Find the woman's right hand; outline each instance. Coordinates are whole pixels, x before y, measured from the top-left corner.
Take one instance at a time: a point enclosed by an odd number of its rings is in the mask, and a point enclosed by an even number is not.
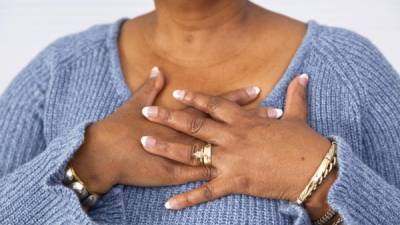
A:
[[[141,86],[131,98],[113,113],[104,119],[90,125],[87,129],[85,135],[85,140],[81,147],[75,154],[70,163],[89,191],[100,194],[107,192],[113,185],[118,184],[141,186],[160,186],[180,184],[192,181],[205,180],[209,180],[211,176],[209,167],[194,167],[177,163],[172,161],[149,153],[144,150],[140,142],[140,137],[147,135],[160,136],[168,140],[173,140],[185,143],[191,143],[195,140],[191,137],[167,127],[153,123],[144,118],[141,111],[144,106],[152,105],[158,94],[163,88],[165,81],[163,76],[157,68],[154,68],[149,79]],[[247,104],[254,100],[258,95],[257,91],[245,91],[250,89],[240,89],[223,95],[223,97],[242,105]],[[193,113],[206,117],[206,114],[189,107],[185,109]],[[192,124],[193,128],[195,129],[196,124]],[[199,145],[203,142],[198,141]],[[257,113],[266,113],[258,111]]]

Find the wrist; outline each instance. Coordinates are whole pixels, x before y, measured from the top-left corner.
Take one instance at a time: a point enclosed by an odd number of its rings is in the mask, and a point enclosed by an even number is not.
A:
[[[319,218],[325,214],[329,210],[329,206],[327,202],[327,198],[330,188],[333,184],[336,179],[337,175],[337,165],[336,152],[337,144],[333,142],[333,140],[326,138],[321,138],[319,143],[320,149],[325,149],[328,151],[323,151],[319,150],[315,152],[325,153],[323,159],[319,163],[319,168],[315,171],[313,176],[307,185],[302,187],[302,193],[295,198],[297,198],[296,203],[298,204],[302,204],[304,208],[309,212],[310,218],[314,220]]]
[[[101,151],[97,140],[99,139],[96,124],[92,124],[92,125],[88,127],[85,133],[85,140],[79,149],[74,155],[69,164],[72,166],[76,173],[85,185],[88,191],[94,193],[103,194],[107,192],[115,183],[110,172],[114,170],[105,170],[104,167],[98,158],[100,156],[104,153]]]
[[[324,213],[328,211],[330,206],[329,205],[327,200],[328,194],[328,193],[330,189],[337,177],[337,168],[334,168],[324,180],[321,184],[310,197],[304,204],[304,206],[310,217],[313,220],[317,219],[324,215]]]
[[[313,220],[317,219],[324,215],[328,211],[330,207],[328,203],[328,195],[329,191],[336,179],[338,170],[337,166],[336,164],[333,168],[322,181],[322,182],[306,201],[302,204],[309,214],[310,218]],[[321,144],[321,148],[326,149],[330,149],[332,146],[332,141],[324,137],[324,144]]]

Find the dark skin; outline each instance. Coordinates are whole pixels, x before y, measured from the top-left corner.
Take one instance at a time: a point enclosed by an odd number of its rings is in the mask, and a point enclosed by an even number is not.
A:
[[[137,116],[144,105],[157,105],[173,110],[184,110],[193,116],[197,115],[208,116],[171,96],[174,89],[183,89],[216,96],[247,86],[258,86],[262,90],[256,101],[246,100],[246,104],[241,104],[244,110],[263,116],[266,111],[257,109],[260,103],[268,94],[284,72],[301,42],[306,30],[306,24],[264,9],[244,0],[155,0],[156,10],[123,23],[119,41],[120,56],[124,74],[129,88],[136,93],[148,78],[148,70],[156,64],[162,69],[165,86],[155,92],[151,99],[133,101],[132,108],[124,107],[135,112],[133,117],[114,116],[106,119],[89,128],[87,142],[71,162],[84,181],[89,184],[91,190],[103,193],[117,183],[146,186],[184,183],[194,180],[209,180],[198,166],[189,165],[176,171],[184,171],[185,177],[155,182],[150,175],[146,178],[145,170],[142,175],[128,173],[129,168],[116,168],[113,154],[129,149],[138,149],[138,155],[131,154],[132,161],[144,162],[141,157],[147,158],[146,162],[175,171],[172,166],[165,167],[167,160],[153,153],[145,152],[139,142],[140,136],[147,135],[167,140],[184,140],[185,144],[204,143],[206,140],[181,133],[172,128],[161,126],[153,121],[142,122],[132,131],[127,130],[126,135],[115,136],[114,132],[104,132],[104,130],[112,131],[113,127],[120,130],[120,125],[139,122],[147,119]],[[309,139],[303,146],[305,150],[309,144],[316,154],[297,156],[296,166],[307,168],[302,177],[293,183],[295,188],[287,193],[281,190],[281,194],[270,195],[266,193],[247,193],[261,196],[292,200],[304,186],[329,148],[329,141],[322,136],[313,133],[313,139]],[[336,178],[336,169],[307,202],[305,206],[312,219],[318,218],[327,211],[326,197],[329,189]],[[109,152],[108,158],[95,160],[98,164],[90,164],[90,158],[99,155],[95,151]],[[101,146],[114,146],[117,141],[110,143],[103,141],[112,140],[136,140],[131,143],[118,141],[120,149],[111,150]],[[100,176],[108,171],[118,171],[118,173]],[[288,90],[288,96],[294,95],[294,91]],[[239,99],[232,98],[232,102]],[[127,156],[130,151],[125,151]]]
[[[120,46],[123,70],[128,84],[132,90],[136,90],[143,82],[147,78],[148,70],[155,65],[161,68],[168,82],[157,100],[156,104],[170,107],[176,109],[181,109],[185,106],[171,98],[171,94],[174,89],[181,88],[216,95],[240,88],[254,85],[260,87],[262,92],[258,99],[245,107],[248,109],[257,107],[275,85],[286,69],[303,38],[306,30],[305,24],[266,10],[242,0],[221,0],[217,1],[209,0],[181,1],[172,0],[168,1],[155,1],[157,10],[126,22],[122,27],[122,33],[120,37]],[[196,4],[203,5],[205,11],[198,11]],[[193,8],[191,12],[188,8]]]
[[[287,200],[294,203],[321,162],[331,145],[330,141],[310,128],[307,123],[307,107],[306,86],[307,80],[299,76],[289,85],[283,117],[278,120],[257,116],[238,105],[222,98],[185,90],[175,90],[173,95],[178,101],[207,113],[211,118],[201,118],[179,110],[172,110],[165,107],[155,106],[145,107],[142,112],[149,120],[172,128],[214,145],[212,154],[211,181],[196,189],[173,197],[166,203],[166,207],[172,209],[179,209],[209,201],[231,194],[245,194],[260,197]],[[194,143],[186,144],[153,136],[143,136],[141,140],[144,147],[148,152],[188,165],[199,166],[199,162],[192,156]],[[326,196],[322,197],[329,188],[329,183],[334,181],[335,170],[306,204],[308,210],[313,218],[319,218],[324,212],[320,209],[326,204]],[[188,126],[188,122],[197,126]]]

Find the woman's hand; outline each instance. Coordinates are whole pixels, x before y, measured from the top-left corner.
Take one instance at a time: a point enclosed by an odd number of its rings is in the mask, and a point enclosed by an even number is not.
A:
[[[306,89],[307,77],[302,76],[297,78],[289,85],[283,118],[278,120],[257,116],[243,109],[238,105],[221,98],[188,91],[177,90],[173,93],[175,98],[185,104],[196,108],[208,114],[213,118],[200,118],[180,110],[170,110],[163,107],[152,106],[143,108],[143,114],[150,120],[159,124],[165,125],[207,142],[213,144],[211,177],[211,181],[189,192],[180,194],[170,199],[166,204],[166,208],[178,209],[208,201],[233,193],[269,198],[294,201],[306,185],[329,149],[331,142],[308,126],[307,121],[307,102]],[[145,149],[153,154],[161,156],[189,165],[199,165],[192,157],[193,150],[198,148],[195,143],[188,144],[156,136],[146,136],[141,138]]]
[[[164,79],[161,73],[156,69],[152,71],[153,76],[146,81],[135,93],[133,97],[113,113],[109,116],[102,120],[89,126],[86,133],[85,142],[71,160],[71,164],[85,184],[89,191],[97,193],[106,193],[114,184],[121,184],[141,186],[152,186],[171,185],[200,180],[209,180],[209,175],[208,168],[202,167],[194,167],[178,163],[149,153],[144,151],[139,141],[140,137],[144,134],[150,134],[170,140],[178,140],[184,143],[202,143],[201,141],[167,127],[153,123],[145,119],[141,113],[141,109],[145,106],[153,104],[158,94],[164,85]],[[259,92],[257,88],[250,88],[233,91],[221,96],[228,101],[234,101],[240,104],[245,104],[249,103],[257,97]],[[208,115],[190,107],[181,111],[198,118],[205,117]],[[252,111],[253,114],[264,115],[267,111],[263,109]]]

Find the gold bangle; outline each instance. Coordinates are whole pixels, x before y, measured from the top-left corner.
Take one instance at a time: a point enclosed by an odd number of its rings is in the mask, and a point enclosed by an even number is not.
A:
[[[320,165],[312,177],[309,182],[299,196],[296,201],[297,204],[301,205],[311,196],[312,192],[316,190],[317,188],[332,170],[337,163],[336,154],[337,145],[335,140],[331,140],[331,146],[321,163]]]

